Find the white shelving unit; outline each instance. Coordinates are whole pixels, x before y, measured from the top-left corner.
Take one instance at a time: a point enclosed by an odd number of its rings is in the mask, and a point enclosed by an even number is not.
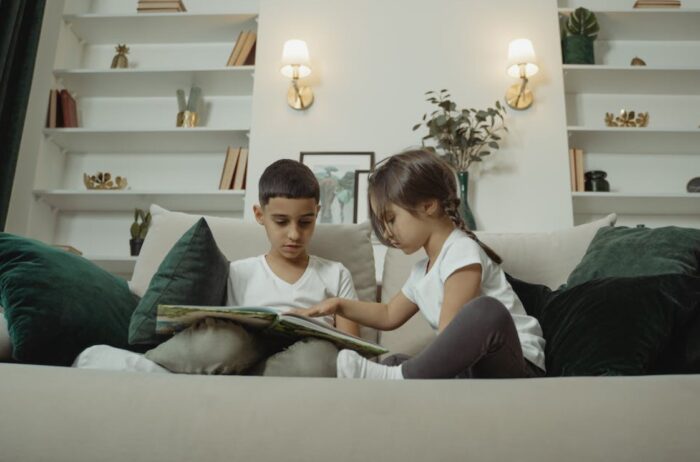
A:
[[[687,181],[700,174],[700,1],[684,0],[681,9],[634,9],[631,2],[623,8],[611,9],[611,3],[600,0],[559,0],[559,14],[569,15],[579,5],[595,12],[601,30],[595,42],[595,65],[563,64],[569,147],[584,150],[584,171],[602,170],[607,172],[611,189],[610,193],[588,192],[571,192],[575,223],[582,223],[612,212],[618,213],[618,223],[624,225],[646,224],[650,226],[677,225],[700,227],[700,194],[686,192]],[[645,127],[618,128],[605,126],[604,119],[606,111],[617,115],[621,109],[649,112],[649,125]],[[631,66],[630,60],[638,56],[646,62],[647,66]]]
[[[186,0],[187,13],[136,13],[136,1],[108,0],[67,0],[58,41],[53,73],[56,87],[69,89],[78,103],[79,128],[45,129],[34,186],[36,203],[52,212],[53,226],[38,233],[57,244],[69,244],[81,250],[84,256],[108,271],[127,277],[132,273],[136,258],[129,255],[129,230],[135,208],[147,209],[154,203],[171,210],[241,218],[245,200],[245,191],[218,190],[219,180],[227,146],[247,147],[249,143],[254,77],[254,66],[227,67],[226,62],[240,31],[257,29],[258,0]],[[199,126],[195,128],[176,128],[175,123],[177,111],[176,90],[183,89],[187,94],[192,85],[202,88],[203,103],[199,109]],[[87,190],[83,184],[83,173],[94,174],[100,170],[128,178],[128,189],[119,191]],[[127,69],[109,69],[117,44],[126,44],[129,48]]]

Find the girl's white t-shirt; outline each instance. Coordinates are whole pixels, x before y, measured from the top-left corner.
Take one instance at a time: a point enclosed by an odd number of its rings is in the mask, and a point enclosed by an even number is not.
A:
[[[233,261],[230,266],[227,295],[227,305],[232,306],[264,306],[278,309],[283,312],[293,308],[308,308],[328,298],[335,297],[358,299],[350,272],[341,263],[323,259],[315,256],[310,256],[307,268],[299,279],[291,284],[278,277],[269,266],[264,255]],[[334,322],[333,315],[319,318],[333,326]]]
[[[533,317],[527,314],[522,303],[506,279],[504,271],[485,252],[478,243],[460,229],[455,229],[445,242],[430,270],[426,273],[428,258],[423,259],[415,264],[407,281],[402,289],[402,293],[412,302],[416,304],[432,328],[437,330],[444,297],[444,285],[449,276],[459,269],[474,264],[480,264],[482,269],[481,286],[481,295],[490,296],[500,301],[509,311],[514,321],[525,358],[545,371],[544,354],[545,342],[539,322]]]

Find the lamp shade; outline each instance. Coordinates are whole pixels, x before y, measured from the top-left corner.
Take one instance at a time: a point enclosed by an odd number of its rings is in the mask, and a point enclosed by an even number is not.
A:
[[[283,48],[281,73],[286,77],[290,78],[294,77],[294,72],[295,66],[298,70],[298,74],[297,77],[302,78],[311,74],[311,70],[309,66],[309,52],[306,44],[303,40],[294,39],[285,41]]]
[[[525,64],[525,73],[528,77],[538,73],[538,66],[535,64],[536,58],[533,46],[530,40],[526,39],[517,39],[510,42],[508,48],[508,58],[507,73],[512,77],[520,77],[520,65]]]

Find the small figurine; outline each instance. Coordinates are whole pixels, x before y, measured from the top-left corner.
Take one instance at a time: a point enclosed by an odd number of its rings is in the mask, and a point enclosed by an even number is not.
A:
[[[119,45],[115,48],[117,53],[113,58],[111,65],[111,69],[120,68],[128,68],[128,59],[126,55],[129,51],[129,48],[124,43],[123,45]]]

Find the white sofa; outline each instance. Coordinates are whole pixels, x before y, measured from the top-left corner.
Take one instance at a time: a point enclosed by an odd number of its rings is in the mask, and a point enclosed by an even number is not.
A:
[[[670,376],[550,378],[521,380],[429,380],[394,382],[327,379],[140,374],[25,365],[1,364],[0,373],[0,461],[333,461],[419,461],[423,460],[496,461],[696,461],[700,450],[700,375]],[[553,233],[515,234],[478,234],[504,258],[504,268],[516,277],[554,287],[563,282],[582,256],[597,228],[615,220],[613,216],[601,221]],[[361,297],[370,300],[374,295],[374,265],[367,226],[319,227],[312,252],[342,261],[350,269]],[[162,257],[197,217],[160,211],[154,217],[153,226],[138,260],[131,286],[133,291],[142,294]],[[264,252],[266,242],[260,226],[213,218],[209,223],[222,250],[231,259]],[[420,318],[416,317],[396,331],[381,334],[379,341],[394,352],[415,353],[433,335]],[[389,250],[385,258],[381,297],[386,300],[399,289],[416,257]]]

